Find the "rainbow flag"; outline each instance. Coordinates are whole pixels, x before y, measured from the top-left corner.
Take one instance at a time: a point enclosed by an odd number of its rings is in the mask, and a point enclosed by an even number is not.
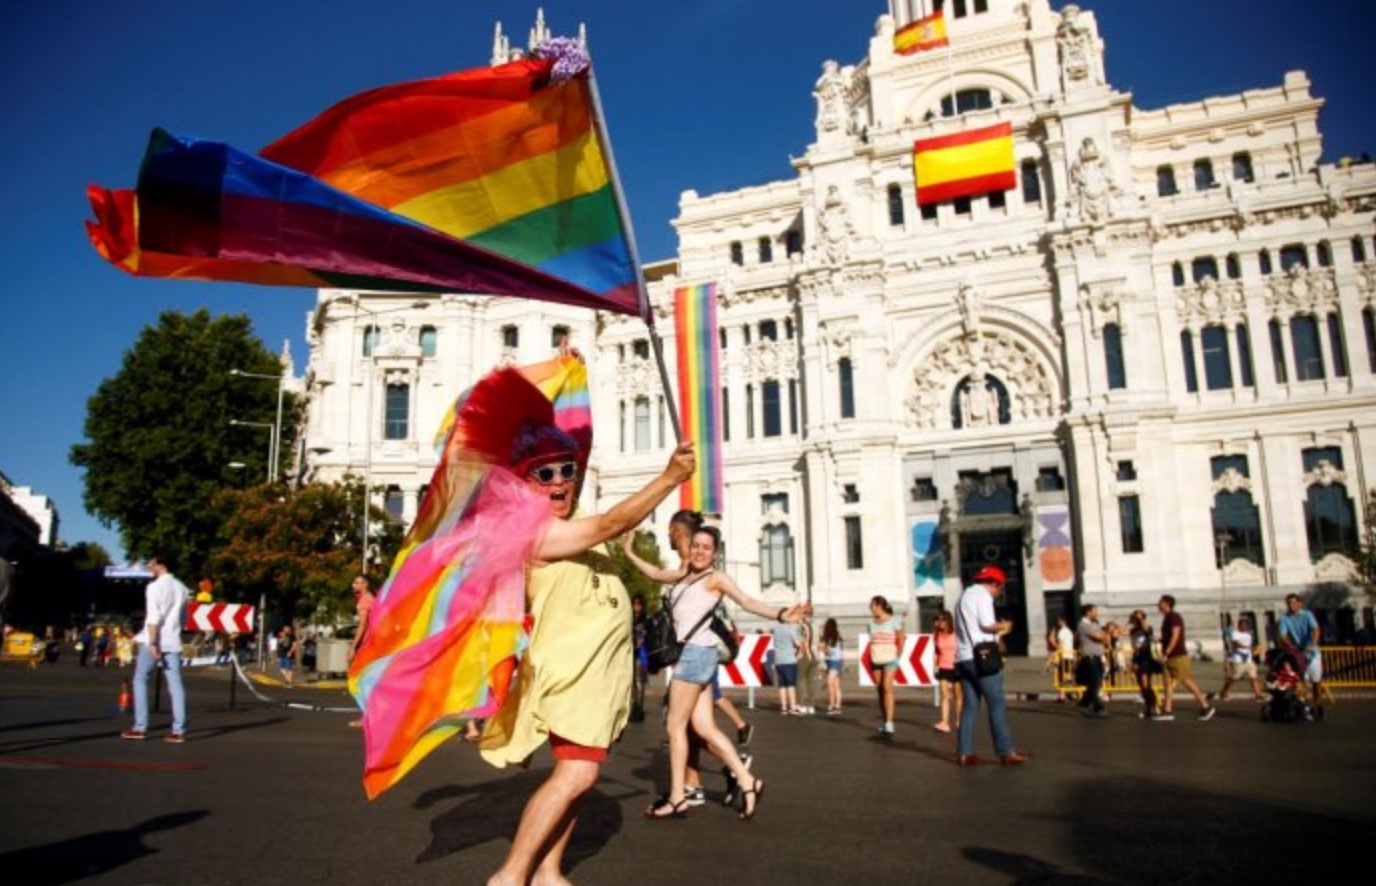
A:
[[[893,40],[893,48],[897,54],[908,55],[949,45],[943,11],[939,9],[932,15],[914,21],[895,32]]]
[[[524,422],[558,425],[581,442],[585,461],[592,441],[586,367],[576,359],[565,357],[524,369],[502,369],[488,375],[459,397],[443,428],[439,460],[415,521],[404,540],[372,612],[370,632],[350,665],[349,686],[363,713],[365,762],[363,784],[370,800],[391,787],[468,721],[493,716],[507,695],[525,643],[525,571],[536,536],[549,517],[548,501],[529,492],[523,480],[505,469],[511,447]]]
[[[958,198],[1014,188],[1017,182],[1011,123],[1006,123],[932,138],[917,140],[914,144],[914,172],[917,190],[917,201],[920,205],[943,202]]]
[[[680,507],[718,515],[723,509],[722,474],[722,447],[723,425],[721,390],[722,383],[715,282],[677,288],[675,292],[675,328],[678,345],[677,368],[683,434],[697,445],[698,469],[690,480],[680,488]]]
[[[94,246],[106,259],[133,274],[299,286],[470,292],[527,297],[644,316],[632,245],[598,124],[588,62],[575,42],[555,39],[521,61],[372,90],[346,99],[254,156],[220,144],[154,131],[135,193],[90,189],[96,220],[86,225]]]

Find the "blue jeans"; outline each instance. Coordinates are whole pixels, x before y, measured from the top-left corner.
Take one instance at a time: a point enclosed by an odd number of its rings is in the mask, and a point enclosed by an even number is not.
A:
[[[1008,726],[1002,673],[981,677],[976,674],[974,660],[956,661],[956,671],[961,683],[964,701],[958,730],[957,755],[968,755],[973,753],[974,736],[981,699],[987,704],[989,720],[996,753],[1000,756],[1012,753],[1015,748]]]
[[[147,644],[139,643],[133,681],[134,709],[134,728],[141,731],[147,731],[149,717],[149,678],[154,676],[155,661]],[[172,733],[184,734],[186,721],[185,692],[181,674],[181,651],[164,653],[161,659],[172,706]]]

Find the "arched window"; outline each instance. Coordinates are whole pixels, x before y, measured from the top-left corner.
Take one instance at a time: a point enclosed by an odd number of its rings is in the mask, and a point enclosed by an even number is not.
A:
[[[437,341],[438,337],[436,327],[430,325],[426,325],[421,327],[419,338],[422,354],[426,358],[432,358],[436,356],[437,352]]]
[[[760,237],[758,240],[758,252],[759,262],[763,264],[772,262],[772,240],[768,237]]]
[[[775,584],[781,584],[791,587],[795,584],[794,561],[794,541],[789,528],[786,524],[772,524],[764,527],[760,540],[761,585],[765,587]]]
[[[1359,548],[1354,505],[1344,484],[1333,479],[1330,472],[1343,471],[1342,451],[1337,447],[1312,447],[1302,451],[1302,466],[1309,484],[1304,509],[1310,560],[1316,563],[1329,553],[1339,553],[1353,556]]]
[[[1233,280],[1240,279],[1241,275],[1241,270],[1239,258],[1236,253],[1229,253],[1225,258],[1225,272],[1228,279]]]
[[[1264,249],[1259,251],[1258,255],[1259,271],[1262,275],[1270,275],[1273,271],[1273,267],[1270,252]]]
[[[570,334],[570,329],[567,325],[559,324],[551,326],[551,347],[557,348],[563,345],[566,341]]]
[[[1211,471],[1216,487],[1212,517],[1213,539],[1217,567],[1221,569],[1234,559],[1245,559],[1259,566],[1265,566],[1265,560],[1259,511],[1249,490],[1240,488],[1249,477],[1248,462],[1246,456],[1218,456],[1211,459]]]
[[[1351,252],[1353,263],[1360,263],[1366,261],[1366,253],[1363,239],[1359,236],[1354,236],[1351,240]]]
[[[1331,249],[1327,241],[1320,241],[1315,248],[1316,262],[1319,267],[1331,267],[1332,263],[1332,258]]]
[[[1182,263],[1178,261],[1172,263],[1171,268],[1172,284],[1177,287],[1184,286],[1186,282]]]
[[[1254,176],[1251,155],[1247,152],[1237,152],[1232,157],[1232,176],[1234,180],[1249,183],[1254,182]]]
[[[1219,277],[1217,261],[1212,257],[1199,257],[1192,260],[1191,267],[1192,280],[1196,283],[1202,282],[1207,277],[1218,281]]]
[[[763,437],[777,437],[782,435],[782,416],[780,386],[778,381],[774,379],[769,379],[761,382],[761,389],[763,420]]]
[[[1200,158],[1193,163],[1194,183],[1195,191],[1207,191],[1216,185],[1212,162],[1207,158]]]
[[[991,109],[994,105],[992,92],[988,89],[980,88],[958,90],[955,94],[955,114],[962,114],[973,111]],[[941,101],[941,116],[946,117],[953,116],[951,98],[948,94]]]
[[[734,241],[730,243],[730,259],[732,265],[739,266],[743,266],[744,260],[743,245],[738,241]]]
[[[372,325],[368,325],[363,328],[362,351],[362,357],[373,357],[380,342],[381,338],[381,332],[378,326]]]
[[[1233,385],[1228,336],[1226,328],[1218,325],[1209,325],[1201,329],[1201,347],[1203,355],[1206,389],[1211,390],[1222,390],[1231,389]]]
[[[901,187],[897,184],[889,184],[887,191],[889,222],[891,226],[901,228],[904,224],[904,205]]]
[[[408,438],[409,428],[410,385],[403,383],[390,383],[386,385],[385,402],[384,440],[404,440]]]
[[[1020,167],[1022,198],[1025,204],[1040,204],[1042,199],[1042,191],[1037,160],[1032,159],[1022,161]]]
[[[1178,191],[1174,169],[1171,165],[1161,165],[1156,169],[1157,191],[1159,197],[1168,197],[1176,195]]]
[[[648,451],[651,447],[651,414],[649,397],[641,396],[634,399],[634,451]]]
[[[1110,390],[1126,389],[1126,376],[1121,333],[1120,327],[1116,324],[1107,324],[1104,328],[1102,334],[1108,384]]]

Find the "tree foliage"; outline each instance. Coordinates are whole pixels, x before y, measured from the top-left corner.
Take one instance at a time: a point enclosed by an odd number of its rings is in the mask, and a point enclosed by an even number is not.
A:
[[[165,312],[155,326],[147,326],[124,356],[120,372],[104,381],[88,402],[84,443],[72,446],[70,461],[85,470],[83,500],[88,510],[106,526],[118,526],[126,552],[133,558],[158,554],[168,559],[182,575],[201,573],[219,535],[218,512],[211,504],[218,491],[246,480],[228,465],[241,462],[248,477],[267,477],[268,427],[277,421],[278,387],[269,380],[231,376],[230,369],[272,376],[281,375],[280,362],[253,333],[249,319],[242,314],[213,318],[203,309],[193,314]],[[290,452],[294,431],[294,403],[283,402],[283,452]],[[262,427],[229,425],[230,419],[259,423]]]
[[[268,608],[288,621],[300,616],[321,622],[340,622],[352,608],[351,579],[360,572],[363,483],[351,476],[338,483],[314,483],[295,490],[284,484],[264,484],[245,490],[222,490],[215,503],[223,517],[221,537],[210,558],[211,574],[230,597],[255,604],[261,594],[268,602]],[[381,571],[389,566],[401,544],[402,528],[375,505],[370,507],[371,572],[375,587]]]
[[[648,578],[631,563],[623,551],[619,540],[615,540],[607,545],[611,552],[616,574],[620,577],[630,596],[640,593],[645,599],[647,613],[658,608],[661,588],[658,583]],[[640,558],[657,566],[663,566],[657,543],[652,533],[646,532],[636,532],[633,543],[633,549]]]

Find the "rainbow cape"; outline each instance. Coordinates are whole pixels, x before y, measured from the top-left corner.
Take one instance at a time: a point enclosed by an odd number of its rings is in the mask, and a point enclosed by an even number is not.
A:
[[[344,100],[254,155],[220,143],[153,130],[135,190],[87,189],[96,219],[86,223],[91,243],[104,258],[130,274],[292,286],[510,295],[645,316],[630,237],[598,119],[588,60],[575,40],[555,39],[520,61],[375,89]]]
[[[514,439],[524,422],[555,424],[579,440],[585,461],[592,441],[586,369],[576,358],[564,357],[532,367],[493,371],[458,398],[441,432],[440,459],[423,500],[372,611],[369,632],[350,666],[349,686],[362,711],[365,742],[364,789],[371,800],[392,786],[441,743],[456,734],[468,720],[492,717],[506,698],[525,642],[525,570],[539,530],[550,518],[548,501],[527,491],[524,481],[506,468]]]

